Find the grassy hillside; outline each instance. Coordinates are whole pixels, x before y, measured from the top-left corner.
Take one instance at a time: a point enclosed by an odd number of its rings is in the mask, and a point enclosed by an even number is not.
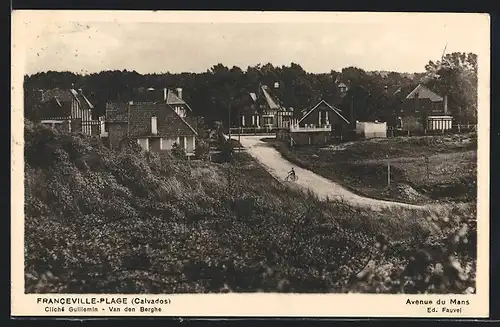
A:
[[[462,134],[452,135],[417,137],[399,137],[351,142],[322,148],[315,146],[302,146],[291,149],[282,143],[270,140],[283,156],[289,160],[301,166],[339,183],[359,194],[375,198],[395,200],[411,203],[427,203],[436,201],[475,202],[477,195],[477,134]],[[387,187],[387,156],[390,160],[391,168],[391,188]]]
[[[467,206],[444,207],[437,212],[408,212],[404,210],[375,212],[353,208],[338,202],[320,202],[313,196],[286,188],[269,175],[244,153],[237,154],[234,165],[228,165],[196,161],[183,161],[167,156],[143,152],[133,145],[123,153],[112,152],[97,141],[82,136],[66,135],[45,127],[25,122],[25,271],[26,292],[129,293],[246,292],[250,291],[301,292],[463,292],[475,283],[475,208]],[[362,270],[368,262],[370,269]]]

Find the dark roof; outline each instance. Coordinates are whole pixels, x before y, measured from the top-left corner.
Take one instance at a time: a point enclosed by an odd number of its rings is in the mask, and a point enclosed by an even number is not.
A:
[[[155,102],[135,102],[133,103],[108,103],[106,107],[106,119],[108,123],[127,123],[130,116],[130,137],[142,137],[153,136],[151,133],[151,117],[157,117],[157,136],[170,137],[198,135],[191,124],[177,114],[171,106],[165,103]]]
[[[443,101],[443,98],[434,92],[429,89],[429,88],[422,84],[409,84],[411,85],[406,85],[398,87],[392,94],[394,98],[402,101],[408,99],[414,99],[417,93],[418,97],[424,99],[429,99],[433,102],[439,102]]]
[[[421,84],[419,84],[416,88],[409,93],[406,98],[408,99],[412,99],[417,97],[418,94],[418,98],[428,99],[432,101],[433,102],[439,102],[443,101],[443,98],[425,86]]]
[[[311,109],[300,119],[298,123],[299,123],[312,113],[319,105],[323,103],[335,113],[340,117],[347,123],[349,124],[349,121],[340,113],[340,109],[337,108],[331,105],[324,100],[322,100],[319,102]]]
[[[268,86],[264,85],[261,86],[267,105],[268,103],[269,108],[274,109],[280,109],[281,107],[279,103],[279,101],[276,97],[270,90]]]
[[[172,105],[184,105],[188,110],[192,111],[192,109],[183,99],[179,98],[177,94],[169,89],[167,89],[166,99],[165,96],[165,89],[161,89],[149,88],[140,87],[135,89],[131,97],[126,99],[136,102],[163,102]]]
[[[71,117],[71,104],[75,99],[80,105],[81,109],[85,110],[89,110],[93,109],[93,106],[89,100],[80,92],[74,89],[69,89],[53,88],[42,93],[41,104],[38,115],[41,119]]]
[[[93,109],[93,106],[86,96],[83,93],[83,92],[76,91],[75,89],[70,89],[70,91],[80,104],[81,108],[84,109]]]
[[[62,118],[67,118],[71,116],[71,103],[67,101],[60,101],[56,98],[52,98],[47,101],[44,101],[39,108],[38,114],[41,119],[46,119],[53,118],[51,119]]]
[[[59,103],[66,102],[70,102],[76,100],[80,104],[81,108],[86,110],[94,108],[92,104],[85,95],[81,92],[74,89],[68,89],[54,88],[43,92],[42,97],[42,102],[46,103],[54,99]]]
[[[105,115],[106,117],[106,121],[112,123],[127,122],[128,120],[128,107],[129,106],[124,103],[110,102],[106,103],[106,111]]]
[[[198,128],[197,124],[198,126],[196,119],[195,121],[194,117],[188,116],[184,116],[186,117],[181,118],[194,129],[196,130]]]
[[[48,102],[52,100],[52,99],[56,99],[60,101],[61,102],[71,102],[74,98],[73,94],[72,93],[69,89],[65,89],[56,88],[48,90],[47,90],[42,93],[42,102]]]

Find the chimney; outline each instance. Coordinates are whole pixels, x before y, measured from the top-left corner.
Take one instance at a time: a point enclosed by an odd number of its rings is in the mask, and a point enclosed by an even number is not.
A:
[[[447,115],[448,113],[448,99],[447,95],[444,95],[444,114]]]
[[[157,117],[153,116],[152,118],[151,116],[151,133],[154,135],[158,134],[157,133]]]
[[[180,87],[176,89],[178,94],[178,96],[182,101],[182,87],[181,89]]]
[[[163,91],[164,101],[168,100],[167,99],[167,96],[168,92],[167,88],[164,88]]]

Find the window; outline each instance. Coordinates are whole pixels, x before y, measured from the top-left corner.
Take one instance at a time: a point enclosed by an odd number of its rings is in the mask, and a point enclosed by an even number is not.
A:
[[[185,109],[181,106],[177,105],[179,106],[175,106],[175,111],[179,116],[184,117],[185,117]]]
[[[157,117],[153,116],[152,118],[151,116],[151,133],[155,135],[157,134]]]
[[[147,138],[143,138],[145,139],[138,139],[137,141],[140,146],[145,150],[149,150],[149,143]]]
[[[272,125],[273,123],[273,118],[271,117],[263,117],[264,123],[264,125]]]

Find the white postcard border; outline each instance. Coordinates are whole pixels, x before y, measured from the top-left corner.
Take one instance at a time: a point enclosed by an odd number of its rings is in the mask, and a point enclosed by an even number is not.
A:
[[[12,82],[11,127],[11,174],[12,178],[11,191],[11,233],[12,237],[11,264],[11,314],[21,316],[93,316],[136,315],[155,316],[252,316],[367,317],[422,317],[443,318],[488,317],[489,310],[489,196],[490,68],[490,20],[488,14],[406,13],[392,13],[258,12],[139,12],[89,11],[14,11],[12,22],[12,63],[11,78]],[[413,295],[323,294],[319,295],[305,294],[271,294],[267,293],[196,295],[104,295],[100,294],[70,295],[57,294],[51,295],[24,294],[24,203],[23,108],[24,49],[27,45],[23,39],[25,23],[40,20],[64,21],[183,22],[297,23],[321,22],[358,23],[374,23],[386,20],[415,20],[421,23],[428,19],[435,19],[440,15],[454,15],[465,24],[484,27],[484,34],[469,36],[473,38],[484,38],[484,45],[478,55],[478,236],[477,294],[471,295]],[[46,312],[44,301],[63,298],[77,299],[69,301],[97,301],[98,312],[53,312]],[[434,307],[439,299],[470,300],[470,305],[462,307],[462,313],[455,315],[427,312],[427,307]],[[155,313],[143,312],[125,312],[125,307],[136,307],[138,311],[142,304],[132,304],[133,299],[163,300],[169,303],[154,305],[163,310]],[[433,305],[406,305],[407,299],[433,301]],[[110,306],[123,308],[120,312],[109,312]],[[127,298],[127,304],[117,304],[118,299]],[[65,307],[82,307],[89,306],[75,303]]]

